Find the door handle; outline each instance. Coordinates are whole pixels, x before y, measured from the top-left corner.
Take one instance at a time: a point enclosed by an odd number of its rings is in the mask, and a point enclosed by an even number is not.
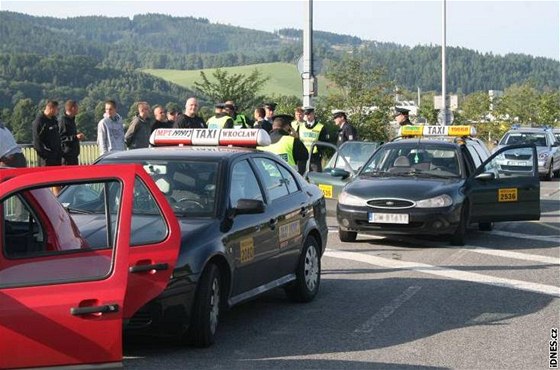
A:
[[[270,228],[273,229],[274,229],[277,223],[278,223],[278,219],[270,219],[269,224]]]
[[[119,307],[118,304],[107,304],[109,305],[96,306],[76,307],[72,307],[70,310],[71,315],[78,316],[83,315],[94,314],[115,313],[119,311]]]
[[[307,209],[304,207],[302,207],[300,211],[301,216],[304,217],[305,217],[307,213]]]
[[[169,267],[168,263],[160,263],[158,264],[147,264],[137,265],[129,267],[129,272],[133,273],[146,272],[154,270],[156,271],[160,271],[167,270]]]

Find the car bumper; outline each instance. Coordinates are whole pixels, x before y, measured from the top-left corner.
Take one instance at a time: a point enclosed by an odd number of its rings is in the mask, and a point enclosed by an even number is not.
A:
[[[399,234],[422,235],[437,235],[450,234],[454,233],[460,221],[461,211],[461,205],[456,205],[444,208],[433,209],[423,208],[425,209],[416,208],[393,210],[384,210],[367,207],[363,207],[347,206],[339,204],[337,208],[337,219],[341,230],[379,234]],[[370,223],[368,219],[371,212],[406,214],[410,216],[407,224]]]
[[[125,321],[124,327],[126,334],[141,335],[170,336],[178,336],[184,334],[188,328],[190,321],[190,312],[194,298],[196,284],[185,279],[181,279],[176,281],[171,281],[164,292],[137,311],[131,318]]]

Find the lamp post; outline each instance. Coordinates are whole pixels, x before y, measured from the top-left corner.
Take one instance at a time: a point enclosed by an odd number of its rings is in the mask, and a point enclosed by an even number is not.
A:
[[[313,72],[313,0],[308,0],[305,13],[305,25],[303,29],[303,71],[301,72],[303,88],[303,107],[312,106],[313,88],[314,79]]]
[[[442,62],[442,75],[441,79],[442,101],[442,124],[445,125],[447,124],[447,110],[446,87],[446,0],[442,0],[442,59],[441,64]]]

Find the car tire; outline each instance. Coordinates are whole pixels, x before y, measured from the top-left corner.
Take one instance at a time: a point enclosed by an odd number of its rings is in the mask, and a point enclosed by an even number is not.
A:
[[[355,242],[357,238],[357,232],[346,231],[342,230],[339,226],[338,232],[340,241],[345,242]]]
[[[296,280],[284,288],[289,299],[295,302],[309,302],[313,300],[317,294],[319,290],[321,274],[321,264],[319,246],[315,238],[309,237],[305,240],[296,271]]]
[[[205,269],[200,279],[191,314],[191,323],[187,334],[189,344],[198,347],[207,347],[214,343],[221,308],[222,286],[220,270],[215,264],[211,263]]]
[[[463,246],[465,243],[465,237],[469,223],[469,207],[466,199],[462,207],[460,219],[459,224],[455,232],[451,237],[450,244],[454,246]]]
[[[552,159],[550,165],[550,166],[548,171],[544,178],[547,181],[551,181],[553,179],[554,175],[553,169],[554,163]]]
[[[478,225],[480,231],[492,231],[493,227],[493,223],[491,222],[480,222]]]

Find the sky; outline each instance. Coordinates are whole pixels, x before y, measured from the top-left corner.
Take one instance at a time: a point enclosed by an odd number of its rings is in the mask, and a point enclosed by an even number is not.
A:
[[[560,60],[560,0],[534,1],[502,1],[446,0],[446,45],[466,48],[497,55],[519,53]],[[255,0],[249,1],[224,0],[220,1],[212,0],[199,1],[189,0],[165,1],[32,1],[22,0],[12,1],[0,0],[0,9],[41,16],[67,17],[93,15],[132,17],[136,14],[157,13],[179,16],[190,16],[207,18],[212,23],[227,24],[271,32],[281,28],[300,28],[304,27],[306,0],[290,1]],[[357,36],[363,39],[394,43],[411,46],[420,45],[442,45],[442,1],[387,1],[373,0],[365,1],[313,0],[313,27],[317,30]]]

